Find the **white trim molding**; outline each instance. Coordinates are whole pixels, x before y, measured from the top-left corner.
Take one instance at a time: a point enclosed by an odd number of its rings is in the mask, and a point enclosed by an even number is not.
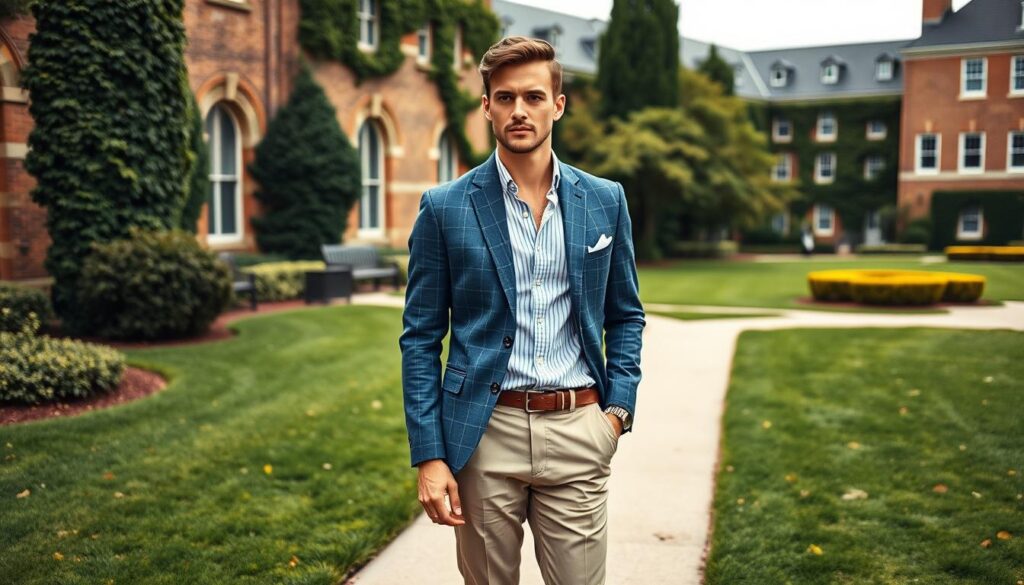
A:
[[[987,57],[963,57],[961,60],[961,66],[960,99],[982,99],[987,97],[987,75],[988,71],[987,62]],[[980,77],[981,85],[980,89],[968,89],[968,65],[979,60],[981,64]]]

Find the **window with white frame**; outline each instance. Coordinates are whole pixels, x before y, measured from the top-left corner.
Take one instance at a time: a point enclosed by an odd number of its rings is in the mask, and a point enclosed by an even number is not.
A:
[[[832,207],[825,203],[817,203],[814,207],[813,217],[814,233],[825,236],[832,235],[834,228],[834,211]]]
[[[888,81],[893,79],[893,62],[888,59],[882,59],[876,62],[875,76],[877,81]]]
[[[865,158],[864,165],[864,178],[867,180],[873,180],[877,178],[885,168],[886,165],[884,157],[880,155],[870,155]]]
[[[463,32],[461,24],[457,24],[455,28],[453,58],[453,67],[457,70],[461,68],[463,61]]]
[[[1024,55],[1016,55],[1011,59],[1010,76],[1010,93],[1014,95],[1019,95],[1024,94]]]
[[[368,50],[374,50],[377,48],[379,39],[379,24],[377,0],[359,0],[357,15],[359,26],[359,47]]]
[[[1013,172],[1024,172],[1024,131],[1010,131],[1008,138],[1008,153],[1007,170]]]
[[[784,234],[788,233],[789,221],[788,214],[785,212],[780,212],[772,215],[770,222],[770,225],[773,232],[780,234]]]
[[[986,95],[986,82],[987,58],[964,58],[962,61],[962,76],[961,93],[962,97],[978,97]]]
[[[836,154],[832,152],[818,153],[815,162],[815,181],[818,183],[831,183],[835,180],[836,164]]]
[[[839,66],[833,62],[823,67],[821,73],[821,82],[827,84],[834,84],[838,82],[839,76]]]
[[[783,87],[787,85],[788,79],[788,72],[786,68],[782,67],[775,67],[771,69],[770,84],[773,87]]]
[[[963,208],[959,213],[957,225],[957,239],[979,239],[982,237],[983,217],[981,207],[974,205]]]
[[[362,181],[362,189],[359,213],[359,231],[365,235],[383,235],[384,217],[384,188],[385,184],[384,169],[384,147],[381,132],[375,121],[366,119],[359,131],[358,146],[361,161]]]
[[[866,138],[869,140],[881,140],[886,138],[887,132],[887,126],[882,120],[872,120],[867,123],[866,130]]]
[[[791,180],[792,173],[791,162],[791,155],[788,153],[781,153],[777,155],[776,163],[773,168],[772,177],[775,182],[786,182]]]
[[[783,143],[792,141],[792,133],[791,122],[787,119],[779,117],[773,118],[772,133],[773,142],[779,142]]]
[[[939,172],[940,166],[939,160],[940,155],[941,139],[940,135],[932,133],[923,133],[917,135],[916,145],[915,170],[917,174],[934,174]]]
[[[831,112],[823,112],[818,115],[816,131],[816,141],[834,141],[837,137],[837,124],[835,115]]]
[[[423,25],[417,32],[417,59],[422,63],[428,62],[431,57],[432,28],[430,21],[426,21]]]
[[[453,180],[458,177],[458,156],[456,147],[448,132],[443,132],[439,140],[438,149],[439,156],[438,161],[438,179],[439,183],[444,183]]]
[[[241,148],[238,125],[227,107],[222,104],[215,104],[207,115],[205,123],[210,161],[210,188],[208,204],[208,241],[212,243],[240,241],[242,237],[242,232],[240,219],[242,203],[241,199],[240,172]]]
[[[981,132],[960,133],[959,150],[960,154],[959,159],[959,171],[962,173],[979,173],[984,171],[985,133]]]

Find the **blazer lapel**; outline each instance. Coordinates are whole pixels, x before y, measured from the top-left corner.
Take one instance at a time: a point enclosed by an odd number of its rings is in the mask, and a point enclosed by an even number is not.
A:
[[[582,301],[584,266],[586,250],[585,233],[587,217],[585,192],[579,185],[580,179],[567,164],[559,162],[561,177],[559,188],[559,201],[562,212],[567,266],[573,307],[578,314]]]
[[[497,269],[499,280],[513,315],[516,310],[516,282],[504,201],[504,191],[500,183],[494,158],[494,152],[476,172],[473,179],[473,187],[469,194],[487,246]]]

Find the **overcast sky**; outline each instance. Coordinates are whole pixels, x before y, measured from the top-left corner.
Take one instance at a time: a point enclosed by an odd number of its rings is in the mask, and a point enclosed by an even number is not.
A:
[[[710,42],[741,50],[754,50],[916,38],[921,30],[922,0],[680,0],[680,33],[689,38]],[[608,19],[613,0],[510,0],[515,2],[585,17]],[[967,4],[970,0],[953,0],[954,11]]]

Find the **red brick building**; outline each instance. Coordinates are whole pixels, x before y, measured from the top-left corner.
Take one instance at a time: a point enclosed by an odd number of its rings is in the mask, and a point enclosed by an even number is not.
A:
[[[951,11],[951,0],[923,0],[923,34],[901,50],[904,61],[904,94],[902,107],[898,203],[909,212],[908,219],[928,216],[932,210],[933,194],[937,191],[976,191],[980,205],[968,205],[959,210],[955,234],[938,234],[950,241],[970,242],[984,239],[989,222],[984,213],[985,192],[1014,190],[1024,193],[1024,4],[1019,0],[973,0],[956,12]],[[1024,239],[1023,229],[1015,228],[1017,239]]]
[[[250,219],[262,211],[253,196],[255,184],[245,169],[275,112],[287,100],[301,51],[298,40],[299,0],[186,0],[183,17],[188,39],[186,54],[190,83],[204,117],[211,154],[211,201],[199,224],[200,237],[213,249],[256,250]],[[354,146],[359,147],[364,166],[362,196],[351,212],[344,241],[362,241],[394,247],[405,247],[423,190],[468,170],[458,159],[453,140],[443,134],[446,124],[444,107],[435,85],[428,76],[431,46],[430,26],[402,37],[401,49],[406,59],[392,75],[365,80],[359,85],[351,71],[340,63],[310,59],[316,76],[337,111],[338,121]],[[19,88],[19,73],[27,64],[29,36],[34,30],[33,18],[26,16],[0,22],[0,79],[3,85],[0,106],[0,158],[0,279],[45,283],[43,263],[49,243],[45,226],[45,211],[30,200],[34,180],[23,168],[32,121],[28,111],[28,95]],[[465,90],[480,92],[482,87],[471,56],[457,35],[455,67]],[[360,42],[360,50],[374,51],[373,35],[379,36],[379,2],[361,0],[359,16],[367,42]],[[470,115],[466,132],[475,149],[487,148],[489,132],[482,115]]]

